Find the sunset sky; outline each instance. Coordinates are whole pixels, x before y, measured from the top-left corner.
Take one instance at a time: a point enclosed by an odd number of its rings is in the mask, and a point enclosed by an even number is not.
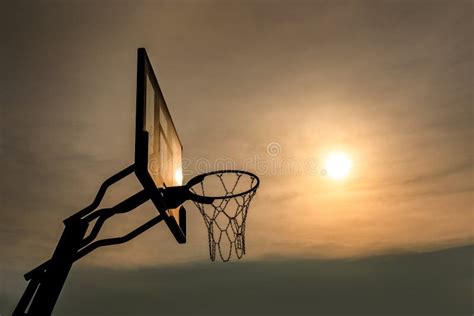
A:
[[[239,304],[248,299],[245,314],[271,312],[307,315],[337,313],[328,302],[345,301],[355,306],[339,312],[363,315],[394,311],[472,314],[472,260],[474,171],[473,166],[473,1],[348,1],[104,1],[96,4],[88,1],[22,1],[2,5],[0,151],[2,163],[0,217],[0,315],[9,314],[27,284],[22,275],[49,258],[63,229],[62,220],[91,203],[102,181],[134,162],[136,48],[146,47],[184,147],[184,180],[222,162],[257,173],[262,183],[249,211],[247,227],[247,255],[237,264],[208,263],[207,232],[197,209],[188,201],[188,244],[178,245],[164,223],[126,244],[97,251],[75,265],[58,304],[58,315],[151,315],[159,312],[159,305],[168,302],[167,315],[213,313],[196,302],[212,300],[199,291],[216,291],[225,302],[220,286],[225,286]],[[121,236],[157,213],[149,203],[129,215],[116,217],[106,225],[103,236]],[[344,153],[352,165],[346,179],[332,179],[327,173],[325,162],[330,153]],[[114,187],[104,202],[109,206],[141,190],[133,177]],[[287,309],[271,302],[279,295],[297,293],[299,288],[322,299],[317,307],[307,303],[315,298],[289,294]],[[388,290],[374,306],[368,298],[387,283]],[[194,297],[190,306],[173,309],[178,297]],[[354,299],[348,288],[369,296]],[[78,306],[82,294],[90,306]],[[256,300],[248,293],[249,288],[259,292]],[[124,303],[108,308],[123,297]],[[410,288],[419,299],[411,300]],[[138,314],[130,307],[141,306]],[[408,281],[400,284],[397,275]]]

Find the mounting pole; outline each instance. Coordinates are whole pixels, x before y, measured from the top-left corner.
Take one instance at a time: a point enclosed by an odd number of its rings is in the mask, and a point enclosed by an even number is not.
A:
[[[129,212],[152,198],[147,190],[140,191],[111,208],[96,210],[109,186],[135,171],[135,166],[131,165],[108,179],[101,186],[94,201],[89,206],[63,221],[65,227],[57,246],[51,258],[33,270],[25,274],[25,278],[29,283],[14,311],[12,316],[50,316],[53,310],[73,263],[94,250],[100,247],[124,243],[134,238],[166,218],[161,214],[149,220],[124,236],[94,241],[105,221],[116,214]],[[90,221],[96,221],[89,235],[85,237]]]
[[[18,305],[13,314],[14,316],[19,315],[51,315],[52,312],[74,261],[74,257],[87,230],[88,222],[74,221],[66,224],[62,235],[51,259],[50,262],[44,270],[38,271],[38,275],[33,277]],[[31,304],[27,313],[25,313],[26,306],[31,300]]]

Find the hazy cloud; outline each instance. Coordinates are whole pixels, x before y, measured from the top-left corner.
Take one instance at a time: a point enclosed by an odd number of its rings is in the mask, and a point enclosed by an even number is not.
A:
[[[0,156],[2,167],[0,186],[0,294],[21,288],[5,281],[6,269],[14,266],[17,283],[21,274],[50,256],[64,227],[61,220],[89,204],[104,179],[133,163],[135,104],[136,48],[146,46],[183,143],[185,158],[191,161],[232,158],[238,166],[255,157],[269,158],[267,145],[276,142],[282,148],[275,158],[296,163],[312,160],[320,169],[328,152],[342,149],[353,159],[353,169],[347,181],[336,183],[318,173],[293,173],[278,169],[259,173],[262,183],[249,214],[247,226],[248,262],[276,256],[313,259],[358,257],[400,249],[421,250],[472,243],[473,117],[472,1],[345,1],[198,1],[103,1],[95,3],[79,1],[16,1],[3,5],[0,94]],[[428,255],[423,267],[435,265],[437,274],[426,274],[424,280],[418,279],[421,264],[405,275],[397,269],[410,263],[396,258],[397,268],[373,259],[354,263],[357,271],[346,261],[297,261],[227,266],[235,281],[249,268],[247,283],[229,290],[255,303],[259,293],[242,291],[254,288],[269,294],[259,308],[264,312],[270,300],[276,302],[273,312],[291,312],[280,305],[292,292],[300,294],[288,308],[319,306],[322,313],[334,310],[350,314],[351,305],[363,311],[382,313],[382,306],[403,313],[402,306],[413,306],[415,311],[465,311],[465,295],[457,307],[453,293],[468,293],[463,277],[461,290],[453,285],[461,274],[473,276],[461,263],[461,271],[438,265],[436,255]],[[203,281],[213,294],[226,286],[204,264],[168,270],[152,269],[162,264],[200,262],[208,257],[205,227],[197,210],[188,204],[189,243],[178,246],[163,225],[123,246],[103,249],[85,259],[66,292],[73,297],[81,286],[90,286],[99,292],[82,292],[93,313],[103,312],[101,299],[117,301],[117,308],[133,314],[131,307],[119,304],[124,291],[136,301],[134,308],[147,315],[152,301],[169,308],[164,298],[155,299],[154,291],[186,292],[187,297],[209,298],[199,291]],[[122,235],[156,212],[149,204],[127,216],[113,219],[104,234],[110,236]],[[129,179],[105,198],[109,206],[140,190],[135,180]],[[117,280],[117,290],[108,290],[100,283],[81,283],[86,273],[113,283],[115,279],[130,278],[127,291]],[[107,269],[150,267],[150,271],[119,275]],[[365,279],[358,273],[374,263],[379,279]],[[59,309],[70,316],[78,306],[71,297]],[[156,277],[168,282],[150,285],[142,293],[143,280]],[[212,313],[219,311],[195,300],[193,308]],[[354,275],[331,275],[330,264]],[[177,276],[174,290],[165,273]],[[203,275],[199,282],[178,275]],[[304,270],[312,275],[312,284],[299,273]],[[269,268],[273,277],[263,273]]]
[[[168,315],[369,315],[470,315],[472,311],[473,279],[471,275],[473,247],[463,247],[430,253],[395,255],[347,260],[304,260],[284,259],[242,263],[216,264],[201,263],[145,269],[127,270],[74,268],[60,298],[55,314],[71,316],[80,315],[100,316],[113,315],[127,315],[140,316],[161,314]],[[14,306],[18,290],[9,296],[0,295],[0,312],[5,313]]]

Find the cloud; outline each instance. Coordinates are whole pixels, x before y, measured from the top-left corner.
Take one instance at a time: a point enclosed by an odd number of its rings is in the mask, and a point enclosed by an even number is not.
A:
[[[285,259],[223,264],[217,263],[205,263],[134,270],[117,270],[102,268],[87,268],[77,267],[72,271],[57,305],[55,316],[96,315],[131,315],[135,316],[154,315],[373,315],[467,315],[472,313],[472,277],[471,262],[474,245],[427,253],[413,253],[348,260],[317,260]],[[2,313],[10,310],[16,301],[16,296],[1,294],[0,299]]]
[[[374,243],[388,248],[415,245],[422,247],[453,238],[463,239],[472,237],[471,174],[462,168],[472,144],[472,4],[468,1],[421,1],[401,2],[347,1],[309,1],[296,6],[284,1],[245,3],[138,2],[133,4],[104,2],[92,5],[35,1],[25,9],[23,4],[10,2],[6,18],[5,48],[0,125],[2,171],[0,225],[1,266],[33,266],[50,255],[62,230],[62,220],[89,203],[102,181],[133,161],[136,47],[146,46],[184,145],[184,156],[192,161],[228,157],[240,161],[263,153],[268,143],[278,141],[282,146],[282,157],[303,160],[316,157],[334,146],[341,146],[354,156],[354,181],[337,187],[320,176],[259,174],[263,180],[249,218],[249,257],[304,252],[348,255],[366,253]],[[189,208],[189,244],[176,249],[167,229],[157,229],[123,248],[104,249],[87,260],[86,264],[140,266],[168,262],[187,262],[206,256],[206,232],[198,213]],[[136,221],[120,217],[112,232]]]
[[[400,184],[404,185],[408,185],[422,183],[435,181],[454,174],[471,171],[473,169],[473,165],[471,160],[453,165],[448,166],[442,169],[433,171],[429,173],[415,176],[415,177],[408,179],[400,183]]]

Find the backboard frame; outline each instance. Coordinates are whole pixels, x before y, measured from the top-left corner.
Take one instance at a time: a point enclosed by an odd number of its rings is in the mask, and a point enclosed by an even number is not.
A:
[[[171,117],[167,105],[145,48],[139,48],[137,51],[137,79],[136,102],[136,122],[135,145],[135,158],[136,174],[143,187],[149,194],[153,203],[161,215],[163,215],[165,221],[178,243],[186,243],[186,209],[182,206],[179,207],[179,224],[174,216],[168,212],[168,208],[165,204],[162,194],[149,171],[148,151],[149,141],[149,134],[146,130],[147,82],[148,77],[155,93],[160,97],[163,102],[168,115],[172,126],[182,151],[182,145]]]

